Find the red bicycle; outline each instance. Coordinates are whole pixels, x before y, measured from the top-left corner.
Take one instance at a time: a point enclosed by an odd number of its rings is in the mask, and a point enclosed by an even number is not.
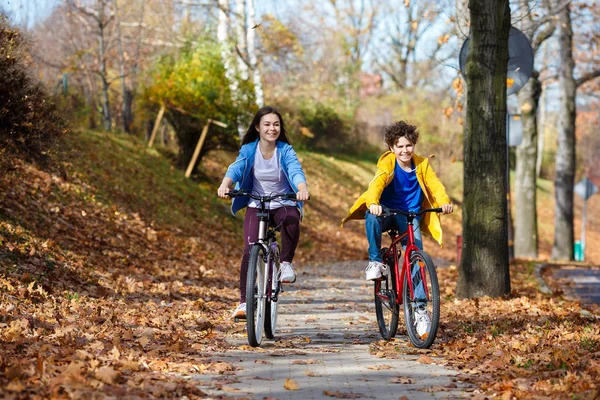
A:
[[[395,336],[398,328],[399,306],[403,305],[405,323],[410,341],[416,348],[429,348],[435,340],[439,324],[440,312],[440,299],[439,286],[435,266],[430,256],[415,245],[413,223],[415,218],[428,212],[442,212],[441,207],[414,212],[391,209],[384,209],[382,216],[393,216],[400,213],[407,217],[408,230],[399,236],[397,229],[393,229],[389,231],[391,242],[390,246],[381,250],[383,257],[382,262],[387,265],[388,274],[374,282],[374,296],[376,313],[380,334],[385,340],[389,340]],[[401,268],[400,265],[402,247],[400,243],[404,238],[408,238]]]

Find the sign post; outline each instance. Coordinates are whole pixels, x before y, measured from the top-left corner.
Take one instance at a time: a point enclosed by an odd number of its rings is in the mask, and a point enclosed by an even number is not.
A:
[[[590,179],[586,177],[579,182],[575,185],[574,190],[583,200],[582,217],[581,249],[581,254],[580,252],[581,259],[576,259],[576,261],[585,261],[585,251],[586,229],[586,210],[587,200],[594,194],[598,191],[598,187],[593,184]]]

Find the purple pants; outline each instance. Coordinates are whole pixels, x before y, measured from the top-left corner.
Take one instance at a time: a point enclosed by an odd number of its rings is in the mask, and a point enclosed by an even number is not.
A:
[[[280,257],[281,261],[292,262],[299,241],[300,231],[300,215],[298,209],[294,206],[285,206],[275,209],[269,211],[269,219],[272,225],[276,226],[280,226],[281,234],[281,252]],[[241,264],[240,275],[240,295],[241,303],[246,303],[246,283],[250,251],[250,243],[258,242],[258,232],[259,220],[257,216],[260,210],[256,208],[247,207],[244,223],[244,250]]]

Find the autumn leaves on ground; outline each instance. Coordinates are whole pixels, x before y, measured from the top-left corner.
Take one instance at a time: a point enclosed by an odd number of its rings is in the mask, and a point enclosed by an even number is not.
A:
[[[173,168],[165,151],[152,149],[130,137],[88,132],[68,134],[63,146],[66,150],[51,173],[14,159],[0,179],[0,342],[0,389],[4,398],[51,397],[55,398],[112,397],[121,398],[176,397],[201,398],[205,396],[186,376],[230,367],[211,361],[212,352],[228,349],[227,333],[243,329],[228,318],[238,299],[238,265],[240,253],[241,221],[230,216],[228,203],[217,199],[214,193],[226,166],[236,155],[216,151],[203,160],[202,173],[193,180],[184,179],[182,171]],[[559,398],[594,398],[599,395],[600,367],[600,324],[592,315],[599,310],[539,292],[533,262],[515,263],[511,268],[512,295],[505,299],[456,300],[453,295],[457,275],[455,237],[460,231],[460,211],[443,219],[447,243],[441,250],[430,241],[425,243],[431,254],[448,262],[439,269],[443,298],[441,330],[429,356],[441,356],[444,362],[460,371],[485,395],[525,398],[548,396]],[[309,178],[312,198],[308,204],[296,264],[300,271],[303,265],[332,261],[363,259],[365,243],[360,222],[352,222],[342,230],[338,224],[348,206],[370,180],[376,155],[359,159],[299,152]],[[381,358],[416,352],[414,348],[378,341],[370,349]]]

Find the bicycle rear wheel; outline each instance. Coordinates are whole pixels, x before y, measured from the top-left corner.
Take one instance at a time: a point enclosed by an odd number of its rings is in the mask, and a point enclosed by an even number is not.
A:
[[[278,295],[277,291],[280,284],[278,280],[279,270],[279,260],[272,260],[272,269],[271,278],[268,284],[271,284],[271,296],[266,299],[265,318],[264,324],[265,336],[269,339],[273,339],[275,336],[276,325],[277,321],[278,303]],[[274,301],[272,296],[276,296]]]
[[[246,296],[247,309],[246,312],[246,324],[248,340],[249,344],[254,347],[258,347],[262,340],[265,315],[266,298],[265,281],[266,268],[265,261],[265,251],[263,247],[259,245],[254,245],[251,250],[249,260],[247,277]]]
[[[383,339],[388,340],[394,337],[397,331],[398,324],[399,306],[397,303],[397,297],[396,272],[394,268],[394,257],[391,256],[383,262],[388,266],[388,274],[381,279],[374,281],[374,296],[376,315],[380,333]],[[384,255],[388,248],[381,249],[382,255]]]
[[[429,348],[433,343],[435,339],[439,325],[440,311],[440,298],[438,281],[434,263],[428,254],[419,250],[412,253],[410,257],[411,263],[411,270],[418,265],[421,272],[412,277],[414,298],[410,298],[410,292],[408,284],[408,280],[412,274],[410,271],[404,278],[403,287],[403,305],[405,322],[409,338],[413,345],[418,348]]]

